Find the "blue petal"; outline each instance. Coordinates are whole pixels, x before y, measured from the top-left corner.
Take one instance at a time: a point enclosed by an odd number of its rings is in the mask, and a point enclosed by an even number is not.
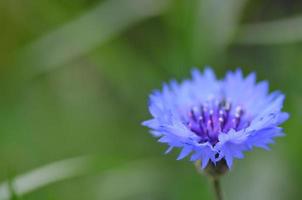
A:
[[[208,143],[199,144],[195,149],[195,153],[192,155],[190,160],[196,162],[194,161],[201,160],[201,168],[204,169],[207,165],[209,161],[213,162],[213,163],[217,162],[215,160],[215,156],[217,152],[212,146],[211,144],[207,142]]]
[[[185,146],[184,146],[180,154],[177,159],[178,160],[180,160],[189,155],[192,151],[192,146],[187,145]]]
[[[217,161],[223,158],[225,159],[229,168],[231,168],[233,163],[233,159],[236,158],[240,159],[244,157],[243,152],[244,151],[248,150],[248,148],[246,144],[247,136],[245,132],[243,131],[236,132],[235,130],[230,130],[227,134],[223,134],[223,133],[219,135],[219,142],[216,144],[215,149],[219,152],[219,156],[217,159]]]
[[[269,150],[268,144],[274,143],[273,139],[276,137],[284,136],[283,135],[282,128],[276,127],[271,127],[273,128],[260,129],[262,130],[252,132],[248,137],[247,142],[246,142],[249,148],[252,148],[253,146],[263,148],[267,150]]]
[[[167,154],[171,152],[174,147],[173,146],[169,146],[169,147],[165,152],[165,154]]]

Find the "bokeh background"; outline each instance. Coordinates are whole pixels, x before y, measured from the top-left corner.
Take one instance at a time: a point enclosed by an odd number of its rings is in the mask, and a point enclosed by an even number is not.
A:
[[[180,80],[188,76],[193,65],[202,69],[206,65],[212,66],[221,79],[226,71],[241,67],[245,74],[253,71],[257,72],[258,80],[269,79],[271,90],[279,89],[286,93],[285,110],[291,113],[291,119],[283,125],[288,136],[278,139],[271,151],[257,150],[246,153],[246,159],[236,161],[231,172],[223,178],[223,189],[227,200],[267,200],[300,199],[302,195],[302,144],[301,122],[302,112],[302,2],[298,0],[116,0],[0,0],[0,199],[47,200],[84,199],[121,200],[214,199],[207,178],[197,174],[193,166],[188,160],[176,161],[177,150],[169,155],[163,155],[166,148],[148,134],[148,130],[140,125],[143,120],[148,119],[147,98],[152,89],[161,87],[162,82],[174,78]]]

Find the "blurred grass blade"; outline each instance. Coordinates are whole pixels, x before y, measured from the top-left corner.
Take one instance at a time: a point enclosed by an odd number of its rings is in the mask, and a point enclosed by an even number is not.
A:
[[[238,34],[238,36],[235,42],[239,44],[265,45],[278,44],[290,43],[299,42],[302,40],[302,16],[298,16],[291,18],[278,20],[269,22],[265,22],[256,24],[249,24],[242,26]]]
[[[221,53],[225,51],[229,44],[232,42],[238,27],[243,11],[248,0],[227,0],[223,1],[219,0],[190,0],[186,1],[175,1],[170,12],[168,12],[168,19],[169,27],[173,33],[170,38],[170,49],[163,55],[167,55],[162,58],[164,65],[161,65],[170,73],[177,77],[180,77],[189,70],[187,67],[194,66],[203,66],[207,64],[222,60],[216,57],[221,55]]]
[[[32,191],[53,183],[73,177],[81,175],[87,173],[93,166],[93,161],[92,157],[80,157],[78,158],[74,158],[56,162],[50,164],[40,168],[34,170],[23,175],[17,176],[13,179],[11,183],[5,182],[0,185],[0,200],[7,200],[11,198],[11,194],[10,183],[13,190],[17,196],[21,196],[28,193]]]
[[[232,40],[236,30],[240,21],[242,12],[245,7],[247,0],[228,0],[224,1],[216,0],[205,0],[201,1],[201,5],[200,16],[202,19],[202,23],[204,23],[209,30],[200,30],[203,31],[209,31],[211,43],[217,48],[225,48]]]
[[[8,200],[13,197],[11,196],[13,195],[9,194],[11,193],[10,190],[11,190],[8,182],[4,182],[6,183],[2,183],[0,186],[0,199],[3,200]]]
[[[127,166],[120,167],[106,171],[104,174],[102,173],[99,179],[99,183],[94,186],[96,193],[97,199],[115,200],[120,199],[129,199],[127,198],[136,199],[142,199],[137,197],[150,196],[153,193],[157,193],[162,190],[162,186],[165,185],[166,178],[167,172],[167,168],[163,169],[158,167],[158,162],[154,162],[154,160],[141,160],[125,165]],[[144,199],[148,199],[146,197]]]
[[[224,51],[227,46],[231,43],[236,32],[240,21],[243,10],[248,0],[228,0],[224,1],[216,0],[201,0],[199,3],[198,19],[198,23],[196,23],[194,37],[196,41],[194,41],[195,47],[194,54],[197,59],[204,55],[211,54],[215,52],[219,52]]]
[[[81,157],[73,158],[55,162],[33,170],[25,174],[17,176],[13,179],[0,184],[0,200],[8,200],[15,196],[20,197],[31,192],[51,184],[71,178],[87,174],[95,170],[98,162],[97,157],[91,156],[83,156]],[[107,196],[100,199],[111,199],[123,195],[127,196],[129,194],[140,194],[146,192],[150,192],[150,189],[158,189],[158,183],[162,178],[162,171],[157,168],[159,162],[155,159],[151,158],[147,159],[138,160],[126,163],[112,169],[105,170],[105,172],[101,172],[100,184],[95,189],[97,192],[97,196]],[[120,190],[118,194],[115,191],[116,187],[118,183],[123,183],[124,181],[129,182],[133,181],[131,186],[121,185],[124,190]],[[141,181],[147,181],[144,185]],[[141,187],[141,191],[137,190]],[[158,172],[161,171],[161,176]]]
[[[160,14],[167,6],[168,0],[110,0],[101,3],[97,6],[82,16],[49,33],[48,34],[22,49],[17,59],[19,66],[29,62],[28,66],[33,67],[34,73],[36,72],[40,73],[48,70],[55,66],[59,66],[76,58],[92,50],[120,33],[130,26],[149,17]]]

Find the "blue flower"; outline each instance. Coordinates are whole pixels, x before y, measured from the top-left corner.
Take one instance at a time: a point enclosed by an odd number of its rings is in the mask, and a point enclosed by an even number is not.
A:
[[[274,143],[273,138],[283,135],[282,128],[278,126],[288,119],[289,115],[282,111],[283,102],[285,97],[282,93],[277,91],[269,93],[268,82],[264,81],[256,83],[256,76],[253,72],[244,78],[240,69],[234,72],[228,72],[223,80],[217,80],[214,73],[209,67],[202,73],[196,69],[192,69],[192,79],[179,83],[173,80],[168,84],[164,84],[162,91],[156,90],[149,96],[149,110],[153,118],[143,122],[143,125],[149,127],[153,135],[159,138],[159,142],[168,144],[170,148],[165,152],[168,153],[175,147],[182,149],[177,159],[179,160],[190,155],[190,160],[194,161],[200,160],[204,169],[210,161],[215,164],[224,158],[228,167],[231,168],[234,158],[240,159],[244,157],[243,152],[251,150],[255,147],[269,149],[268,144]]]

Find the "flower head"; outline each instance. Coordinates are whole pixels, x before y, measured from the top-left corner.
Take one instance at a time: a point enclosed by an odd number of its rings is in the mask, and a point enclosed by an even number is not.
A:
[[[153,118],[143,122],[143,125],[149,127],[153,135],[159,138],[159,142],[168,144],[170,148],[165,152],[168,153],[175,147],[182,148],[178,160],[190,155],[190,160],[195,161],[200,160],[204,169],[210,161],[214,164],[224,159],[230,169],[234,158],[243,158],[243,152],[250,150],[254,147],[269,149],[268,144],[273,143],[274,138],[283,135],[282,129],[278,126],[288,119],[288,114],[281,111],[283,105],[284,95],[278,91],[269,93],[268,88],[268,84],[265,80],[256,84],[256,75],[253,73],[244,78],[240,69],[234,72],[228,72],[223,80],[217,80],[213,71],[209,67],[202,73],[196,69],[192,69],[192,79],[178,83],[173,80],[168,84],[164,84],[162,91],[156,90],[150,95],[149,102],[149,110]]]

